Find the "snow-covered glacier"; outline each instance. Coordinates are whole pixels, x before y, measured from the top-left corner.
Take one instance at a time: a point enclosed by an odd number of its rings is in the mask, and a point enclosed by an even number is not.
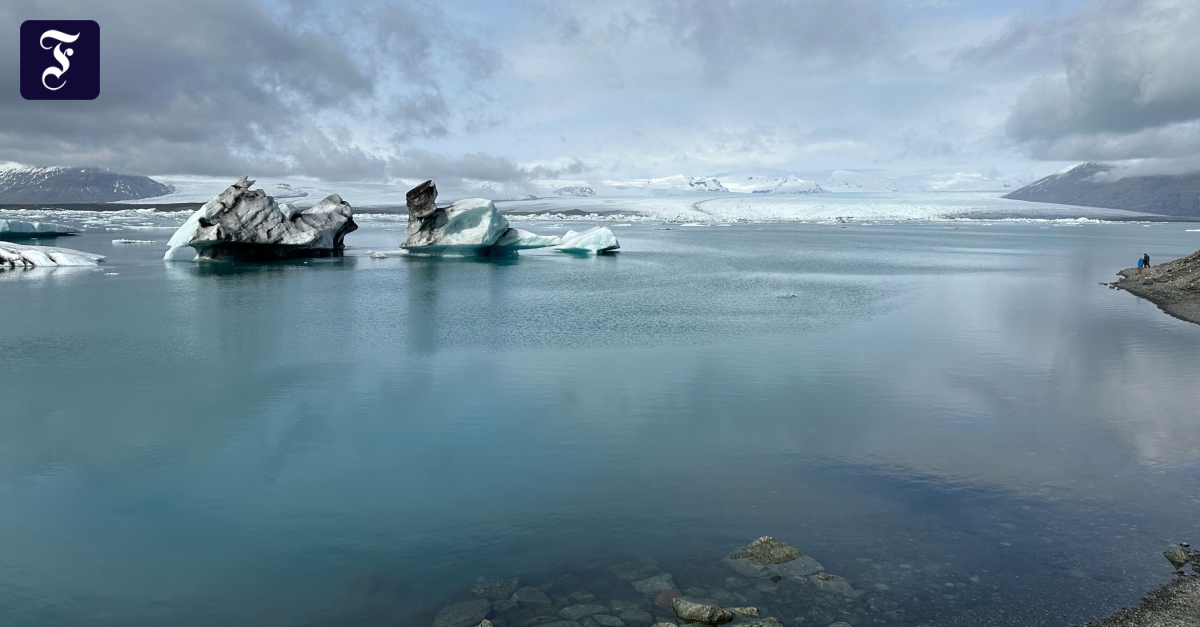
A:
[[[280,205],[261,189],[250,189],[254,182],[243,175],[238,181],[193,213],[169,240],[165,260],[179,259],[184,250],[191,247],[201,259],[230,258],[266,259],[303,256],[325,256],[337,253],[343,249],[345,235],[357,229],[351,206],[334,193],[308,209],[300,209],[287,204]]]

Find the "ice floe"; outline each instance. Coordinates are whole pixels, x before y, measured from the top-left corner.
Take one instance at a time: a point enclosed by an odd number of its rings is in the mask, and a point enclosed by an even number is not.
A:
[[[0,241],[0,268],[69,267],[90,266],[98,264],[104,260],[103,256],[65,248],[40,246],[29,246]]]
[[[50,237],[75,234],[78,230],[61,224],[45,222],[33,222],[11,219],[0,219],[0,237],[5,239]]]
[[[620,246],[614,233],[607,227],[597,226],[578,233],[574,231],[569,231],[562,236],[560,244],[555,249],[564,252],[571,253],[598,254],[616,251]]]

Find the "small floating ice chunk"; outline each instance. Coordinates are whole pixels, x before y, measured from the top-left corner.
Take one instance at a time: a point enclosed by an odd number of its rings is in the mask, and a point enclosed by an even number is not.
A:
[[[385,259],[389,257],[385,253],[377,251],[372,251],[369,256],[370,258],[375,259]]]
[[[7,242],[0,242],[0,268],[11,268],[88,266],[97,264],[104,260],[103,256],[70,249],[54,247],[20,245]]]
[[[67,226],[55,223],[33,222],[18,220],[0,220],[0,238],[26,238],[51,237],[75,234],[77,230]]]
[[[562,236],[560,244],[554,248],[564,252],[572,253],[599,254],[614,251],[620,248],[618,241],[613,232],[607,227],[597,226],[578,233],[574,231],[569,231]]]

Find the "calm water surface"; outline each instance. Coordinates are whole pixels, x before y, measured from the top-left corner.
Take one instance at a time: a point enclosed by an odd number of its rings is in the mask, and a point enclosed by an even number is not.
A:
[[[682,587],[714,587],[727,575],[715,562],[738,545],[767,533],[793,543],[868,594],[856,601],[862,625],[1064,625],[1128,605],[1171,573],[1159,551],[1180,540],[1200,541],[1200,327],[1174,320],[1143,300],[1097,285],[1147,251],[1156,262],[1200,249],[1196,225],[958,223],[873,225],[748,225],[698,228],[644,224],[616,228],[624,252],[603,259],[534,252],[513,260],[368,259],[365,250],[396,247],[401,231],[375,224],[353,234],[348,258],[262,265],[162,263],[162,246],[112,245],[113,237],[167,240],[165,233],[94,232],[57,243],[110,256],[101,270],[0,273],[0,557],[0,624],[85,626],[196,625],[430,625],[434,613],[482,578],[504,575],[601,594],[605,566],[632,558],[654,558]],[[785,625],[824,625],[833,615],[774,604]]]

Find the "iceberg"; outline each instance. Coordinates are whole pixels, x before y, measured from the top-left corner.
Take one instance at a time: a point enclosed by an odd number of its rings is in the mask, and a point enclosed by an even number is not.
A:
[[[53,223],[31,222],[16,220],[0,220],[0,238],[6,239],[52,237],[77,234],[77,230],[64,225]]]
[[[193,248],[201,259],[233,258],[272,259],[295,257],[328,256],[340,253],[344,248],[344,236],[357,229],[351,206],[334,193],[308,209],[298,209],[288,204],[279,205],[261,189],[250,190],[254,182],[243,175],[238,181],[193,213],[169,240],[165,260],[179,259],[184,248]]]
[[[510,228],[492,245],[496,248],[507,250],[517,250],[541,248],[556,246],[561,243],[561,238],[557,236],[546,236],[515,228]]]
[[[564,252],[579,254],[598,254],[616,251],[620,246],[614,233],[608,227],[598,226],[581,232],[569,231],[563,235],[560,242],[554,249]]]
[[[96,265],[104,260],[103,256],[65,248],[38,246],[29,246],[0,241],[0,269],[6,268],[61,267],[71,267]]]
[[[406,241],[400,246],[412,254],[460,256],[467,255],[510,255],[519,250],[548,247],[560,243],[559,237],[543,236],[511,227],[508,221],[496,208],[492,201],[480,198],[463,199],[445,208],[436,206],[437,188],[433,181],[427,181],[409,191],[406,196],[409,215]]]

